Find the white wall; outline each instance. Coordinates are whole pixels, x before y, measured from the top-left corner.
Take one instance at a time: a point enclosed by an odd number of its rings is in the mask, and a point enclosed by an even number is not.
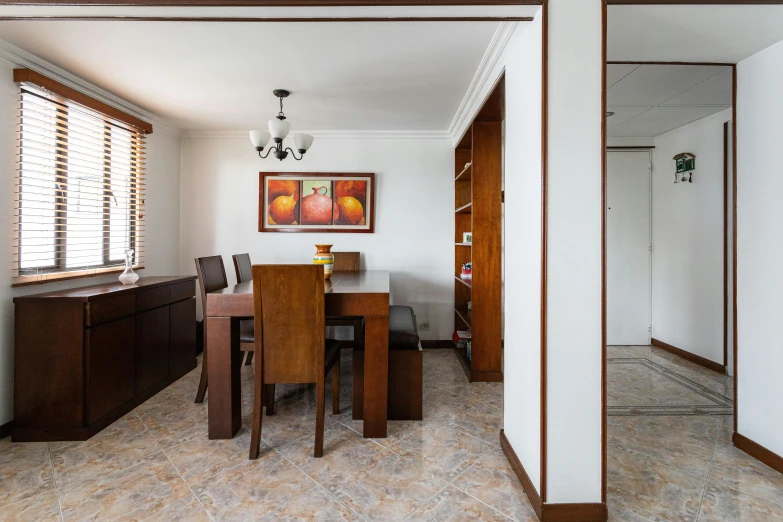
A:
[[[392,303],[412,305],[419,323],[430,322],[430,331],[419,331],[422,339],[450,339],[453,331],[454,156],[451,139],[318,139],[300,163],[290,158],[283,163],[272,158],[260,159],[244,133],[223,137],[185,138],[182,143],[181,212],[179,268],[182,273],[195,273],[194,257],[222,254],[230,282],[235,279],[231,255],[248,251],[254,263],[311,263],[316,243],[334,243],[334,251],[361,251],[364,270],[391,270]],[[375,234],[326,233],[258,233],[258,193],[259,171],[282,171],[294,172],[376,172],[376,193]]]
[[[601,459],[603,410],[602,405],[601,258],[602,158],[600,121],[605,117],[601,105],[601,0],[549,0],[549,45],[548,217],[547,318],[547,492],[545,501],[549,503],[601,502],[602,463]]]
[[[783,292],[783,236],[781,229],[783,218],[783,181],[780,158],[783,128],[783,46],[781,42],[738,63],[737,112],[737,244],[737,335],[738,432],[779,455],[783,455],[783,383],[779,372],[783,365],[783,343],[781,339],[781,324],[783,320],[783,302],[780,297]]]
[[[19,88],[12,80],[12,70],[20,66],[0,56],[0,209],[0,228],[4,238],[0,243],[0,273],[5,278],[0,284],[0,425],[12,420],[13,414],[13,298],[17,296],[102,283],[115,280],[117,275],[102,276],[16,288],[11,288],[12,266],[12,242],[14,222],[13,204],[14,196],[17,117]],[[154,133],[147,138],[147,247],[146,268],[141,275],[177,274],[179,214],[179,137],[177,133],[154,126]]]
[[[541,61],[542,26],[540,12],[533,22],[519,25],[504,54],[506,98],[505,187],[505,254],[511,268],[505,275],[505,312],[507,320],[505,324],[504,411],[504,433],[537,490],[541,490],[540,384],[541,380],[540,336],[541,280]]]
[[[656,137],[653,151],[652,264],[652,337],[717,363],[723,364],[724,316],[723,266],[724,260],[724,123],[732,118],[729,109]],[[693,183],[673,183],[675,168],[673,157],[681,152],[690,152],[696,155],[696,170],[693,176]]]

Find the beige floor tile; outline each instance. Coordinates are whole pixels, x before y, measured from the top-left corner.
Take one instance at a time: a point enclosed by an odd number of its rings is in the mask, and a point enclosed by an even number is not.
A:
[[[191,494],[173,499],[162,499],[134,510],[115,519],[124,522],[133,522],[137,521],[154,522],[169,522],[176,521],[199,522],[210,522],[210,517],[192,493]]]
[[[664,366],[674,358],[674,355],[659,348],[651,346],[607,346],[607,359],[622,358],[646,358],[654,362]]]
[[[449,482],[453,480],[478,460],[481,455],[495,447],[448,426],[432,423],[421,425],[409,435],[390,448],[391,450],[434,474],[440,478]]]
[[[408,519],[414,521],[436,522],[445,521],[451,522],[474,521],[505,521],[510,519],[474,498],[453,487],[449,486],[420,506]]]
[[[53,490],[55,486],[52,470],[50,455],[47,443],[12,443],[9,438],[0,440],[0,507],[28,498],[48,490]]]
[[[520,521],[535,521],[536,517],[534,511],[520,482],[510,465],[502,450],[496,448],[481,456],[477,462],[454,481],[453,486],[469,494],[508,516]]]
[[[730,443],[721,443],[716,446],[715,459],[709,475],[710,483],[735,490],[759,499],[775,503],[779,506],[783,506],[783,475],[773,470],[735,447]]]
[[[783,506],[762,500],[729,488],[708,483],[701,506],[701,512],[699,518],[699,522],[764,522],[783,521]]]
[[[610,496],[607,500],[608,516],[608,522],[651,522],[651,519],[643,517],[631,510],[628,506],[618,499]]]
[[[141,463],[84,481],[70,483],[58,489],[64,520],[104,520],[119,517],[139,508],[176,502],[191,495],[190,490],[162,451],[145,458]]]
[[[239,521],[254,520],[262,517],[314,488],[317,484],[275,451],[270,450],[257,459],[215,475],[201,482],[191,483],[191,487],[201,503],[214,520],[229,521]]]
[[[164,409],[145,410],[140,407],[135,410],[156,439],[161,448],[166,449],[196,438],[208,438],[208,424],[206,403],[179,409],[172,408]]]
[[[295,522],[307,520],[322,522],[349,522],[361,520],[358,516],[335,499],[321,487],[316,487],[282,507],[266,516],[261,520],[269,522]]]
[[[448,484],[430,473],[397,455],[383,448],[381,452],[365,459],[363,463],[351,469],[330,481],[327,490],[342,503],[367,520],[401,520],[411,513],[422,503],[444,488]]]
[[[52,522],[61,520],[59,504],[57,495],[54,489],[49,489],[38,494],[10,504],[4,505],[0,508],[0,522]]]

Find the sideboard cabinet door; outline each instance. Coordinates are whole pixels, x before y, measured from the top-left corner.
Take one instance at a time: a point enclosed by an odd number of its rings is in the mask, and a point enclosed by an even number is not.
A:
[[[143,392],[155,384],[167,378],[169,374],[169,307],[164,307],[136,314],[136,394]]]
[[[134,317],[131,316],[88,329],[88,352],[89,356],[88,387],[88,424],[96,421],[134,396]]]
[[[196,367],[196,307],[195,298],[185,300],[170,305],[170,353],[171,375],[175,378],[181,376]]]

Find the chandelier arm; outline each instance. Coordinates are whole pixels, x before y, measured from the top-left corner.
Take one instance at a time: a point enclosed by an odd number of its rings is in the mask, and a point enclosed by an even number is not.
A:
[[[266,155],[262,155],[260,150],[259,152],[258,150],[258,154],[261,159],[266,159],[273,150],[276,150],[276,147],[274,146],[270,147],[269,147],[266,153]]]
[[[297,158],[294,152],[294,150],[289,147],[285,149],[287,150],[285,151],[289,151],[294,158],[294,159],[298,161],[304,158],[304,154],[301,154],[299,158]]]

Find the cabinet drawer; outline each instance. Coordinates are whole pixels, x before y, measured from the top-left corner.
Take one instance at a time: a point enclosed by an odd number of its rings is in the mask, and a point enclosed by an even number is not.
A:
[[[136,294],[136,312],[142,312],[166,305],[170,303],[171,295],[171,286],[162,286],[159,287],[141,290]]]
[[[122,292],[115,295],[110,294],[104,297],[97,299],[90,300],[85,318],[85,324],[88,326],[95,326],[116,319],[133,315],[135,311],[136,298],[134,294]]]
[[[172,303],[195,297],[195,280],[193,280],[175,284],[170,286],[171,292],[171,301]]]

